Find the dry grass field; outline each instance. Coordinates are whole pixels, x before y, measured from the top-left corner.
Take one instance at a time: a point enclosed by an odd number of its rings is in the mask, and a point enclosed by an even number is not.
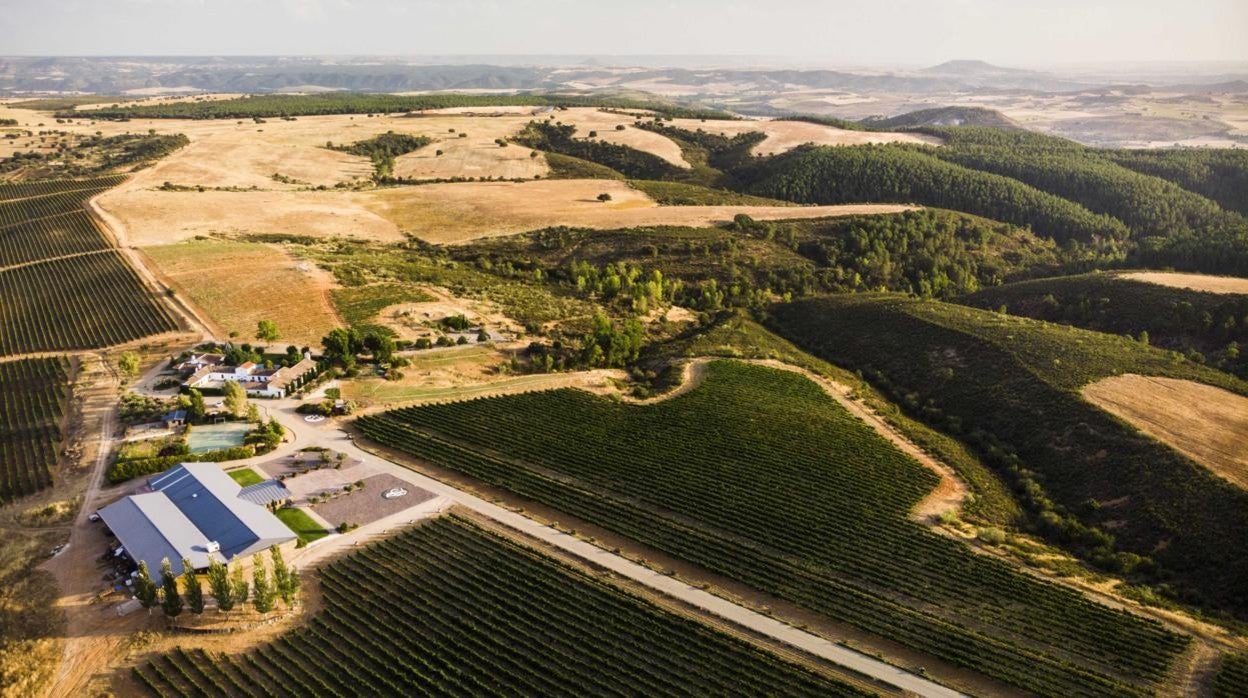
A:
[[[455,243],[561,225],[606,229],[656,225],[702,226],[731,220],[737,213],[746,213],[757,219],[771,220],[898,212],[911,208],[899,205],[857,205],[794,207],[776,206],[658,206],[652,199],[622,182],[607,180],[542,180],[533,182],[455,183],[379,190],[359,195],[361,203],[377,216],[392,222],[398,228],[431,243]],[[595,200],[600,193],[610,194],[612,200],[605,203]]]
[[[1168,272],[1130,272],[1119,275],[1121,278],[1172,287],[1221,294],[1248,294],[1248,279],[1243,278],[1215,276],[1199,274]]]
[[[1129,374],[1102,379],[1083,388],[1083,396],[1094,404],[1127,421],[1142,431],[1183,453],[1239,487],[1248,489],[1248,399],[1222,389],[1184,380]]]
[[[660,206],[649,197],[622,182],[606,180],[542,180],[522,183],[506,182],[444,183],[353,192],[335,191],[173,192],[136,188],[132,181],[99,197],[98,203],[124,230],[122,235],[137,247],[167,244],[213,233],[278,233],[296,235],[356,237],[384,242],[402,241],[406,232],[432,243],[454,243],[560,225],[605,229],[663,224],[700,226],[730,220],[739,212],[761,219],[807,218],[868,213],[888,213],[906,210],[906,206],[869,204],[819,207],[755,206]],[[595,200],[600,193],[609,193],[613,200],[605,203]]]
[[[922,134],[847,130],[808,122],[772,120],[704,121],[694,119],[676,119],[670,123],[678,127],[689,130],[701,129],[708,132],[731,136],[754,131],[765,133],[768,137],[752,149],[752,153],[762,155],[780,154],[803,144],[812,143],[816,145],[857,145],[887,143],[909,143],[939,145],[943,142],[938,138]]]
[[[241,341],[253,341],[259,319],[271,319],[278,324],[281,336],[276,345],[318,345],[323,335],[340,324],[327,293],[333,282],[328,274],[308,262],[296,261],[278,247],[260,244],[207,240],[195,240],[179,244],[154,247],[144,250],[157,269],[173,282],[175,289],[207,314],[220,337],[236,331]]]
[[[678,145],[668,138],[659,134],[632,127],[634,119],[626,115],[608,113],[594,108],[574,108],[554,113],[557,120],[577,127],[576,138],[587,139],[590,131],[597,132],[596,140],[627,146],[656,155],[677,166],[688,168],[689,164],[685,160]],[[616,128],[621,125],[626,126],[622,131]]]
[[[149,189],[136,189],[129,183],[98,197],[98,203],[123,230],[123,234],[130,244],[140,247],[173,243],[212,233],[272,233],[326,237],[334,236],[355,237],[385,242],[399,242],[404,238],[393,223],[369,211],[359,203],[365,195],[346,192],[288,192],[268,191],[246,192],[166,192]]]

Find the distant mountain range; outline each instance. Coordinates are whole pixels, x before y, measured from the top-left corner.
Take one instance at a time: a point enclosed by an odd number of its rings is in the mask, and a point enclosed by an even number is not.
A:
[[[914,71],[867,72],[815,69],[722,67],[701,69],[681,67],[630,67],[625,57],[610,65],[604,58],[586,57],[571,65],[462,63],[458,61],[432,65],[392,58],[236,57],[0,57],[0,93],[79,92],[103,94],[152,93],[161,91],[256,92],[335,90],[390,92],[452,90],[483,90],[640,89],[660,84],[692,94],[712,93],[728,84],[739,90],[770,91],[801,89],[924,94],[967,92],[989,89],[1058,92],[1104,88],[1106,84],[1036,71],[1002,67],[976,60],[956,60]],[[1222,74],[1215,76],[1218,90],[1244,90],[1248,74],[1238,76]],[[1196,80],[1191,89],[1202,88]]]

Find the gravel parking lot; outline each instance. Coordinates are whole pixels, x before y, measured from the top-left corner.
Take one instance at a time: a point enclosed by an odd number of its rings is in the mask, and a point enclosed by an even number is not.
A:
[[[359,525],[364,525],[414,506],[434,498],[436,495],[388,474],[377,474],[363,480],[364,486],[349,493],[337,495],[328,501],[313,505],[310,508],[335,527],[344,522]],[[382,494],[394,487],[400,487],[407,490],[407,495],[391,499],[384,498]]]

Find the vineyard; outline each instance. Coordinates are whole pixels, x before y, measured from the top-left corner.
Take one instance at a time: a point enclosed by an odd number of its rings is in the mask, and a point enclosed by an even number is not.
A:
[[[84,209],[31,220],[0,229],[0,268],[61,256],[109,249],[110,245],[90,215]]]
[[[135,678],[157,696],[256,696],[457,695],[468,696],[708,695],[867,696],[844,684],[835,683],[687,619],[676,616],[452,516],[429,522],[323,568],[319,573],[325,606],[308,624],[239,657],[178,649],[134,669]]]
[[[100,253],[42,261],[0,272],[0,295],[5,301],[0,307],[0,355],[97,348],[127,342],[146,336],[176,330],[176,322],[118,252],[105,251]]]
[[[59,193],[91,189],[102,190],[117,186],[125,180],[125,175],[114,175],[88,179],[62,179],[7,183],[0,183],[0,201],[7,201],[13,199],[42,196]]]
[[[175,321],[119,253],[113,251],[107,237],[83,205],[89,198],[123,181],[125,176],[109,176],[90,179],[66,179],[0,184],[0,298],[0,355],[99,348],[177,329]]]
[[[1239,655],[1229,654],[1223,658],[1222,663],[1213,683],[1213,695],[1217,698],[1243,698],[1248,697],[1248,655],[1238,654]]]
[[[18,497],[33,493],[52,484],[52,468],[58,460],[58,444],[61,439],[60,424],[64,407],[69,394],[67,375],[68,364],[64,358],[50,358],[0,362],[0,503],[6,503]]]
[[[8,185],[15,187],[37,187],[46,186],[53,192],[34,195],[29,194],[21,198],[7,198],[0,200],[0,227],[6,227],[26,222],[32,219],[42,218],[81,209],[83,204],[93,196],[115,185],[116,176],[89,180],[58,180],[45,181],[23,185]],[[81,188],[57,189],[51,188],[63,186],[65,181],[71,181]]]
[[[804,607],[957,665],[1045,696],[1148,696],[1165,684],[1171,663],[1188,641],[1152,623],[1094,603],[1070,590],[1038,581],[929,532],[906,515],[938,480],[801,376],[752,365],[723,361],[710,364],[705,382],[695,390],[648,407],[630,406],[571,389],[403,409],[357,420],[364,434],[386,446],[506,489]]]
[[[1123,373],[1159,375],[1208,383],[1244,394],[1248,383],[1127,338],[935,302],[882,294],[817,298],[773,307],[772,324],[780,333],[814,354],[861,373],[915,416],[968,442],[1013,486],[1041,533],[1095,564],[1149,582],[1166,581],[1165,591],[1183,601],[1243,616],[1248,609],[1248,496],[1173,450],[1145,436],[1080,398],[1079,389],[1093,380]]]

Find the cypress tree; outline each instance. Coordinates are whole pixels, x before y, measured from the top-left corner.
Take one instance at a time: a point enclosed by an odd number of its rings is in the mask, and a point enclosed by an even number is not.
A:
[[[203,591],[198,576],[189,560],[184,558],[183,561],[183,583],[185,591],[186,602],[190,611],[195,614],[202,614],[204,609],[205,601]]]
[[[246,603],[249,593],[249,585],[245,578],[241,567],[236,567],[231,573],[230,587],[233,605],[237,605]]]
[[[158,598],[158,590],[150,575],[147,565],[145,561],[140,561],[138,565],[138,574],[135,578],[134,591],[136,596],[143,608],[148,609],[150,614],[152,608],[157,604]]]
[[[220,612],[228,613],[235,605],[233,590],[229,580],[227,567],[214,559],[209,565],[207,574],[211,593],[216,602]]]
[[[167,618],[176,618],[183,611],[184,603],[178,588],[176,576],[173,574],[170,561],[166,557],[161,563],[162,585],[162,608]]]
[[[272,610],[275,604],[277,593],[270,581],[261,554],[256,554],[253,558],[254,565],[253,570],[253,586],[252,602],[256,611],[261,614],[266,614]]]

